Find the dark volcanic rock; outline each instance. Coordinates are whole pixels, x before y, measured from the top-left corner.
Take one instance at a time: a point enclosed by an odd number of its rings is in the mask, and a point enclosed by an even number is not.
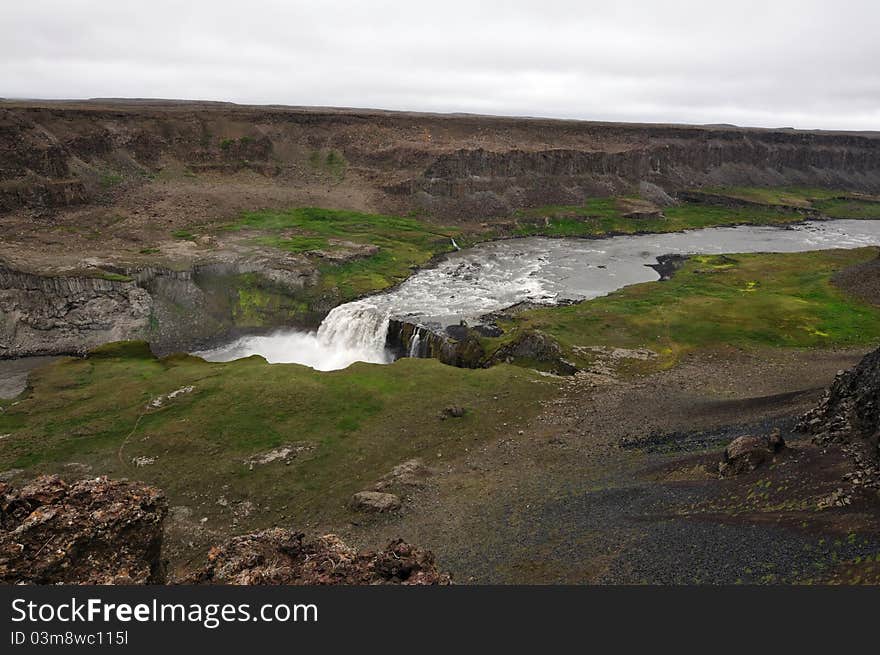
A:
[[[167,501],[159,490],[141,483],[113,481],[103,478],[82,481],[69,485],[56,476],[43,476],[18,490],[0,482],[0,582],[11,584],[147,584],[164,582],[164,569],[161,559],[162,527],[167,511]]]
[[[290,585],[358,585],[381,584],[425,585],[450,584],[449,576],[439,572],[432,553],[412,546],[400,540],[390,543],[385,549],[373,552],[358,552],[345,544],[335,535],[326,535],[313,542],[306,542],[302,533],[276,528],[233,538],[210,551],[207,565],[185,582],[242,585],[267,584]]]
[[[425,358],[434,358],[446,364],[463,368],[477,368],[482,366],[485,352],[479,339],[471,328],[464,325],[450,326],[441,331],[426,328],[405,321],[392,319],[389,324],[385,345],[399,357],[414,356]],[[413,342],[418,336],[418,345],[417,352],[413,353]]]
[[[741,436],[733,440],[724,451],[718,470],[721,476],[728,477],[755,470],[774,455],[785,448],[785,443],[778,431],[773,431],[768,437],[760,436]]]
[[[841,443],[852,452],[865,483],[872,487],[880,485],[880,389],[880,348],[865,356],[858,365],[851,370],[839,373],[817,407],[803,416],[797,426],[799,430],[814,435],[814,441],[820,444]]]

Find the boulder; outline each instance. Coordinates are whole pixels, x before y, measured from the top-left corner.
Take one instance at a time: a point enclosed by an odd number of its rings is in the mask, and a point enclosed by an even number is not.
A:
[[[347,545],[333,534],[323,536],[312,542],[305,541],[304,534],[279,528],[235,537],[210,550],[206,565],[183,582],[193,584],[264,585],[361,585],[384,584],[419,585],[450,585],[450,577],[438,571],[433,553],[417,548],[399,540],[391,542],[383,550],[359,552]]]
[[[769,436],[741,436],[733,440],[727,447],[722,455],[722,459],[718,466],[718,471],[722,477],[730,477],[755,470],[774,455],[785,448],[785,442],[778,430],[774,430]]]
[[[464,407],[456,405],[452,405],[445,408],[442,413],[443,418],[460,418],[464,416],[467,410]]]
[[[158,489],[136,482],[112,481],[104,477],[67,484],[57,476],[43,476],[17,490],[5,483],[0,483],[0,582],[11,584],[154,584],[164,581],[164,565],[161,558],[163,523],[168,510],[165,497]]]
[[[374,513],[380,513],[396,511],[401,508],[401,502],[399,497],[393,494],[375,491],[361,491],[353,495],[350,504],[350,509],[361,512]]]

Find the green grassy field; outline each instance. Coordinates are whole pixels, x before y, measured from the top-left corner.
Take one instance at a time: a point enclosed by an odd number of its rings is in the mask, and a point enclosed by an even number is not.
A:
[[[588,201],[581,206],[553,206],[519,212],[516,217],[517,223],[513,233],[518,236],[580,236],[597,237],[617,234],[662,233],[722,225],[749,224],[767,225],[792,223],[803,220],[803,216],[796,212],[774,207],[727,208],[695,203],[685,203],[672,207],[664,208],[664,217],[634,218],[625,216],[619,198],[596,198]]]
[[[106,345],[86,359],[66,359],[33,373],[29,390],[16,401],[0,401],[0,434],[8,434],[0,451],[0,470],[19,468],[29,472],[57,472],[68,477],[70,461],[90,466],[90,474],[140,479],[162,487],[174,505],[185,505],[209,519],[210,527],[229,526],[231,506],[246,500],[259,509],[240,526],[254,528],[288,523],[303,526],[312,521],[338,521],[350,516],[345,506],[352,493],[367,488],[399,462],[418,455],[432,465],[460,455],[490,439],[499,438],[540,410],[537,401],[554,393],[555,383],[519,367],[501,366],[486,370],[457,369],[432,360],[403,359],[391,365],[356,364],[345,370],[323,373],[298,365],[270,365],[257,356],[229,363],[210,363],[186,355],[157,360],[141,342]],[[288,444],[305,446],[287,465],[281,460],[249,466],[246,459]],[[442,409],[453,404],[466,407],[465,417],[442,420]],[[191,385],[193,389],[152,408],[150,401]],[[135,458],[155,458],[152,464],[136,467]],[[228,506],[216,503],[222,495]]]
[[[830,279],[838,270],[877,257],[877,248],[785,254],[755,254],[693,257],[668,281],[634,285],[598,299],[574,305],[530,310],[500,324],[506,333],[498,338],[483,338],[483,344],[490,353],[525,330],[539,330],[553,336],[575,361],[585,361],[576,351],[577,346],[647,347],[662,355],[657,364],[670,365],[683,353],[696,348],[725,346],[810,348],[872,344],[880,342],[880,308],[860,303],[833,286]]]
[[[520,236],[540,235],[549,236],[581,236],[594,237],[614,234],[661,233],[725,225],[749,224],[764,225],[780,225],[805,220],[805,215],[799,210],[811,210],[831,218],[880,218],[880,199],[834,190],[801,188],[713,187],[699,190],[703,192],[755,204],[725,207],[704,202],[685,202],[663,209],[664,218],[633,218],[625,216],[627,203],[638,199],[632,198],[592,198],[580,205],[554,205],[515,212],[513,234]]]
[[[321,283],[310,293],[317,295],[333,292],[342,302],[392,286],[407,278],[414,268],[423,265],[436,255],[452,250],[450,238],[458,234],[457,229],[432,226],[415,218],[388,216],[349,211],[312,208],[298,208],[285,211],[258,211],[244,213],[240,220],[223,228],[228,231],[253,233],[254,244],[274,247],[291,252],[329,251],[345,249],[344,242],[376,246],[379,250],[375,254],[341,264],[321,264]]]

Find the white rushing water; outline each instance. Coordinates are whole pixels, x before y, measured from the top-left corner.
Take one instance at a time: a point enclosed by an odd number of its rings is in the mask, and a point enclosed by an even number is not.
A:
[[[390,315],[366,301],[358,301],[338,306],[329,313],[316,332],[282,331],[270,335],[242,337],[227,345],[215,349],[193,353],[210,361],[229,361],[253,355],[261,355],[271,363],[299,363],[323,371],[344,368],[357,361],[383,364],[390,363],[392,357],[385,347],[386,336]]]
[[[624,236],[601,239],[553,239],[534,237],[492,242],[451,253],[434,268],[421,270],[394,290],[340,306],[331,311],[316,332],[284,331],[272,335],[244,337],[222,347],[196,354],[213,361],[227,361],[257,353],[271,362],[296,362],[321,370],[341,369],[356,361],[387,363],[393,359],[384,347],[390,318],[399,318],[424,326],[439,328],[465,320],[473,322],[483,315],[526,301],[546,305],[565,300],[584,300],[601,296],[628,285],[658,279],[657,273],[650,266],[663,254],[711,254],[761,252],[792,252],[880,245],[880,221],[843,220],[805,223],[785,228],[745,226],[707,229],[667,234]],[[409,354],[418,356],[418,343],[414,340]]]

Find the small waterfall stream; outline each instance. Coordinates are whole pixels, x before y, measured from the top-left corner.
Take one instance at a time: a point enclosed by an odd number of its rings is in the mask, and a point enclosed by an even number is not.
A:
[[[420,357],[421,328],[422,327],[418,327],[415,332],[412,338],[409,349],[408,356],[411,357]]]

